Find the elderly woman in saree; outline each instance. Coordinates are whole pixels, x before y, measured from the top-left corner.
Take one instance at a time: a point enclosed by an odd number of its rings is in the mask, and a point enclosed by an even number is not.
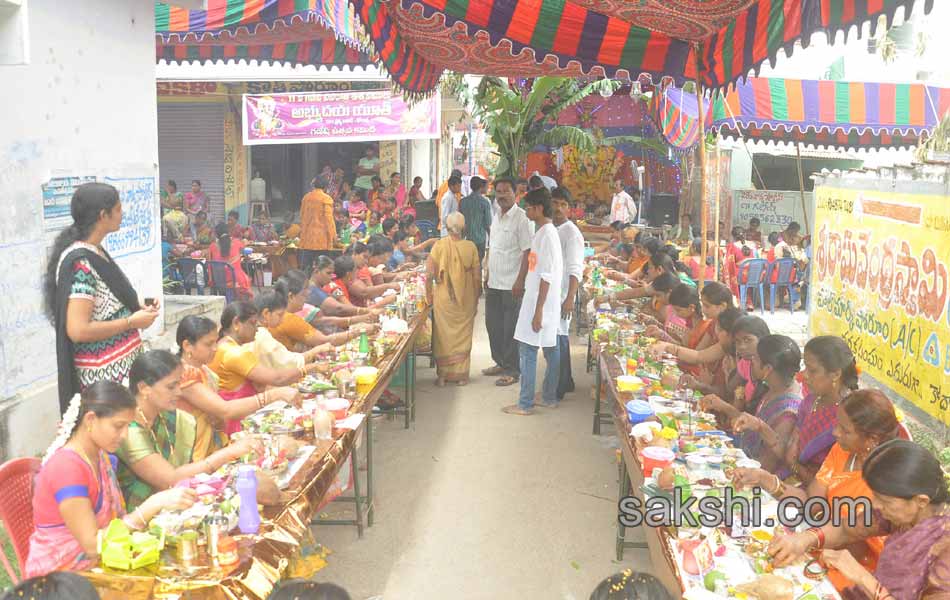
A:
[[[427,261],[427,296],[434,309],[434,351],[438,376],[437,385],[443,386],[448,380],[462,386],[468,383],[473,330],[478,300],[482,292],[480,262],[476,246],[470,241],[461,238],[465,229],[465,219],[461,213],[455,212],[446,217],[446,225],[449,235],[441,239],[435,244]]]
[[[819,550],[822,564],[836,570],[853,583],[860,597],[878,600],[936,600],[950,596],[950,496],[939,461],[931,452],[910,441],[895,439],[875,447],[863,461],[861,476],[871,490],[872,516],[869,525],[860,518],[853,528],[847,521],[773,538],[768,549],[776,566],[781,567],[799,560],[808,552]],[[872,570],[865,567],[849,549],[855,542],[886,535],[876,567]]]

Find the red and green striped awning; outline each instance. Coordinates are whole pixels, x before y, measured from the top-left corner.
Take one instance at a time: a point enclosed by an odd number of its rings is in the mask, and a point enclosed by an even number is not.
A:
[[[895,148],[915,146],[921,137],[926,137],[950,110],[950,89],[920,84],[902,84],[806,80],[771,78],[750,78],[727,92],[717,94],[706,114],[709,127],[718,129],[726,135],[765,141],[798,142],[819,147],[840,148]],[[681,148],[694,144],[698,137],[698,123],[695,97],[676,88],[656,89],[651,105],[651,116],[667,142]]]
[[[891,18],[899,6],[909,10],[915,0],[350,0],[381,60],[396,84],[413,93],[426,93],[434,89],[443,70],[471,73],[524,77],[546,75],[610,77],[635,79],[641,74],[672,77],[679,83],[695,78],[698,64],[700,82],[707,88],[722,88],[775,59],[780,49],[790,54],[796,41],[807,44],[813,32],[833,33],[870,22],[873,31],[881,14]],[[929,12],[933,0],[924,0],[924,9]]]
[[[358,25],[353,9],[344,1],[330,0],[209,0],[205,10],[192,10],[160,2],[155,4],[157,58],[172,62],[241,59],[321,66],[368,65],[374,62],[368,54],[372,47]]]

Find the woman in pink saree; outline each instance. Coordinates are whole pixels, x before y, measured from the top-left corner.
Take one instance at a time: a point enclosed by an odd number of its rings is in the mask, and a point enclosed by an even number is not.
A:
[[[88,388],[80,395],[74,396],[65,413],[56,438],[46,454],[42,468],[36,477],[33,496],[34,530],[24,571],[25,577],[42,576],[54,571],[77,571],[91,568],[98,563],[97,541],[99,532],[107,527],[113,519],[122,519],[130,529],[145,530],[150,519],[164,509],[182,510],[191,506],[197,498],[192,490],[179,488],[163,491],[151,496],[132,513],[127,515],[110,454],[116,452],[134,418],[136,403],[129,391],[120,384],[110,381],[99,381]]]

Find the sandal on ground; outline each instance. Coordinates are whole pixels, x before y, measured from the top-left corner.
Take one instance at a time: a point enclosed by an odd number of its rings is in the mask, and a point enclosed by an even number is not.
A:
[[[466,379],[455,382],[456,386],[460,386],[459,387],[468,385],[470,380],[466,378]]]
[[[488,368],[484,369],[481,371],[483,375],[490,376],[500,375],[504,373],[505,369],[498,365]]]
[[[438,377],[435,382],[436,387],[445,387],[446,383],[444,378]]]
[[[505,375],[495,381],[495,385],[500,387],[513,385],[519,382],[519,378],[509,375]]]
[[[522,416],[528,416],[534,413],[530,410],[522,409],[518,404],[507,406],[502,409],[503,413]]]

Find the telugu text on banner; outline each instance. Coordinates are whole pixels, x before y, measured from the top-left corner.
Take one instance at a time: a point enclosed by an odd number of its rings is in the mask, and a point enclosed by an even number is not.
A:
[[[401,97],[387,90],[319,93],[298,93],[251,95],[243,95],[243,139],[245,145],[270,144],[428,139],[435,139],[440,137],[440,100],[438,95],[421,100],[410,106]]]
[[[948,308],[948,264],[950,260],[950,206],[944,196],[847,189],[822,185],[816,188],[816,224],[813,245],[811,334],[843,336],[853,350],[860,366],[869,374],[940,421],[950,424],[950,312]]]

